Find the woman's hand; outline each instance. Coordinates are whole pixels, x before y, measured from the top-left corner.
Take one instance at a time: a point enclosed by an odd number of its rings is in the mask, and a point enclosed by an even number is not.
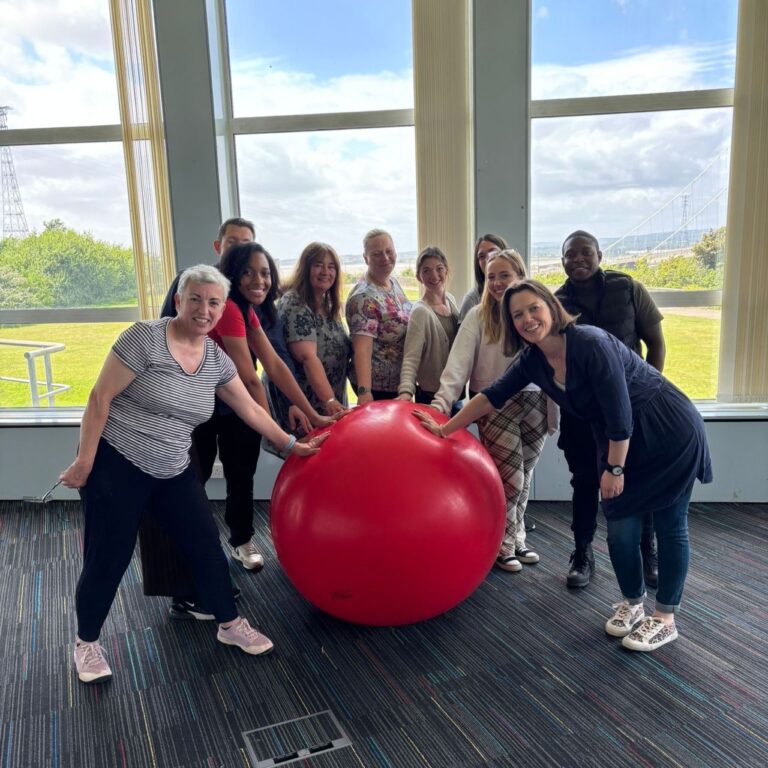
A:
[[[339,418],[346,413],[346,410],[341,402],[334,398],[325,403],[325,408],[326,414],[330,417]]]
[[[86,485],[87,480],[90,474],[92,467],[87,465],[78,458],[65,470],[59,475],[59,480],[65,487],[74,488],[80,488]]]
[[[433,434],[439,437],[445,438],[446,436],[443,431],[443,427],[430,415],[420,410],[415,410],[411,412],[422,424],[422,426]]]
[[[363,405],[370,402],[373,402],[373,395],[369,392],[358,396],[358,400],[357,401],[358,405]]]
[[[297,406],[291,405],[288,410],[288,423],[292,432],[299,429],[306,434],[312,431],[313,427],[309,417]]]
[[[303,438],[295,443],[291,449],[291,453],[303,457],[311,456],[319,452],[321,446],[329,436],[331,432],[327,432],[311,437]]]
[[[321,415],[315,411],[314,411],[311,417],[312,425],[313,428],[323,428],[332,425],[342,414],[334,416],[327,416]]]
[[[413,396],[411,394],[407,393],[403,393],[398,395],[396,399],[399,400],[410,402],[413,400]]]
[[[623,493],[624,485],[624,475],[615,476],[606,470],[601,474],[600,485],[601,499],[606,500],[618,497]]]

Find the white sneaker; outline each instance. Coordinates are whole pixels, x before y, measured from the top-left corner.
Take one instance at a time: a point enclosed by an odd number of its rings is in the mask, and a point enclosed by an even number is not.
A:
[[[503,570],[510,572],[518,572],[522,570],[522,565],[515,555],[500,555],[496,559],[495,565]]]
[[[270,651],[273,647],[272,641],[257,630],[251,627],[245,618],[238,617],[230,627],[226,628],[220,625],[218,629],[217,638],[221,643],[238,647],[246,653],[253,655],[259,655]]]
[[[642,603],[631,605],[625,600],[611,606],[617,611],[606,623],[605,628],[606,633],[615,637],[625,637],[630,633],[635,625],[644,618],[644,608]]]
[[[242,563],[243,567],[249,570],[261,570],[264,565],[264,559],[262,555],[258,553],[252,539],[239,546],[232,548],[232,556]]]
[[[527,564],[534,564],[539,562],[540,558],[536,552],[527,548],[520,549],[515,549],[515,557],[522,563]]]
[[[81,682],[92,684],[104,682],[112,678],[112,673],[98,641],[89,642],[81,641],[78,637],[74,649],[74,660],[78,676]]]
[[[678,638],[678,633],[674,623],[668,624],[658,618],[649,617],[644,619],[638,624],[633,629],[622,641],[622,646],[631,650],[642,651],[652,651]]]

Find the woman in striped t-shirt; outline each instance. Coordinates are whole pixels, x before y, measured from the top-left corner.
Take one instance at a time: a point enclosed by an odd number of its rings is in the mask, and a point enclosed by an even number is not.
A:
[[[229,405],[248,425],[291,452],[304,456],[316,453],[326,436],[316,437],[303,445],[285,433],[249,395],[230,360],[208,335],[221,317],[230,283],[217,269],[203,265],[185,271],[180,281],[176,317],[136,323],[117,339],[90,395],[82,421],[78,457],[59,477],[65,486],[80,489],[85,517],[83,569],[76,590],[78,632],[73,656],[80,680],[87,683],[102,682],[112,675],[98,642],[99,635],[135,546],[140,516],[147,511],[173,536],[192,570],[198,590],[219,623],[217,638],[224,644],[234,645],[253,655],[271,650],[272,642],[237,615],[226,562],[204,490],[189,462],[190,435],[195,426],[211,417],[216,395]]]

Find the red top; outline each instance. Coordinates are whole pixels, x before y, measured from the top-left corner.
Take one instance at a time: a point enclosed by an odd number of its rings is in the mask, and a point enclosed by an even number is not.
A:
[[[226,337],[245,338],[247,330],[245,320],[242,312],[239,306],[229,297],[226,302],[222,316],[214,328],[208,334],[223,350],[224,348],[222,337]],[[252,306],[250,306],[248,312],[249,324],[251,329],[259,329],[261,325]]]

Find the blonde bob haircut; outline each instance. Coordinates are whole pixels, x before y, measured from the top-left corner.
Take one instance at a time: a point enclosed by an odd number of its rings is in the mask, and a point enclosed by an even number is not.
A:
[[[504,354],[508,356],[514,356],[526,343],[518,333],[511,315],[510,303],[513,296],[524,291],[529,291],[533,293],[548,307],[552,317],[552,327],[550,336],[564,332],[567,327],[576,322],[578,316],[574,316],[567,312],[561,303],[548,287],[538,281],[530,279],[525,279],[511,285],[506,289],[501,304],[503,308],[504,344]]]
[[[518,275],[521,280],[526,277],[526,270],[524,261],[521,255],[514,249],[506,249],[490,254],[486,263],[486,279],[480,304],[479,317],[482,330],[487,343],[497,343],[502,337],[503,328],[501,320],[501,302],[497,302],[490,293],[488,285],[487,272],[492,263],[500,259],[506,261],[514,272]]]
[[[341,287],[342,277],[340,260],[334,248],[326,243],[314,241],[310,243],[303,249],[287,288],[297,294],[301,302],[314,311],[323,310],[329,319],[336,321],[340,320],[341,310]],[[325,294],[322,306],[317,308],[314,294],[310,282],[310,274],[312,266],[316,261],[330,255],[336,268],[336,276],[333,284]]]

